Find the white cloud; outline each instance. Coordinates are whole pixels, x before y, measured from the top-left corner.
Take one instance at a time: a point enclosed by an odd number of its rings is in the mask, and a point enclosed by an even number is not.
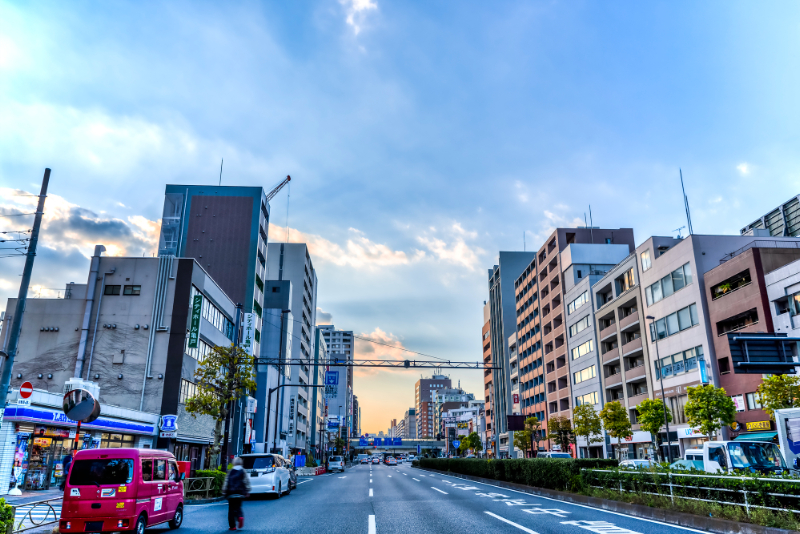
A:
[[[413,355],[405,351],[405,348],[399,338],[392,333],[388,333],[377,326],[371,333],[362,333],[358,334],[361,338],[366,338],[376,343],[357,338],[355,340],[355,353],[357,359],[376,359],[396,361],[403,361]],[[387,368],[355,367],[354,372],[355,376],[373,376],[381,372],[386,372]]]
[[[319,307],[316,307],[316,321],[317,325],[326,325],[333,324],[333,317],[331,313],[326,312]]]
[[[482,248],[468,244],[467,240],[477,239],[478,233],[474,231],[466,231],[460,224],[456,222],[443,232],[445,236],[435,236],[427,234],[416,237],[417,241],[427,249],[436,260],[466,268],[470,271],[475,271],[481,268],[480,258],[485,252]],[[431,231],[436,232],[432,226]]]
[[[346,17],[346,23],[352,27],[355,35],[357,35],[361,32],[363,23],[366,17],[367,12],[371,10],[377,10],[378,6],[377,3],[371,0],[340,0],[340,3],[345,7]]]
[[[739,172],[743,175],[748,175],[751,171],[751,167],[749,163],[743,162],[736,167]]]

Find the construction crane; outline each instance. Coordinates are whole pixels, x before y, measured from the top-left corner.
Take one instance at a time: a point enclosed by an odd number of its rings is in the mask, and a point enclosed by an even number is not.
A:
[[[274,188],[266,195],[266,201],[268,202],[277,195],[277,194],[285,185],[291,181],[291,178],[288,174],[287,177]]]

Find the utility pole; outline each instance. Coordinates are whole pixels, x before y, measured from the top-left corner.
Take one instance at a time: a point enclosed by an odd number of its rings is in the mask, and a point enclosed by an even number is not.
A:
[[[17,301],[10,332],[7,355],[0,382],[0,391],[3,399],[2,408],[6,407],[12,369],[17,351],[23,314],[26,306],[27,294],[29,288],[40,228],[51,169],[45,168],[37,208],[33,225]]]
[[[227,472],[230,432],[230,428],[231,420],[234,415],[233,412],[238,401],[233,401],[229,403],[227,416],[225,420],[224,435],[222,447],[222,465]],[[240,335],[239,333],[241,326],[241,316],[242,304],[237,302],[236,307],[236,312],[234,336],[234,354],[238,357],[238,351]],[[230,374],[235,373],[235,369],[233,368],[229,369]]]

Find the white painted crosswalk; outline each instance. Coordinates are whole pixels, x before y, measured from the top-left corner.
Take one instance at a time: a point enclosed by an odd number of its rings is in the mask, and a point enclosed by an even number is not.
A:
[[[58,521],[61,511],[61,501],[50,503],[43,503],[32,506],[19,505],[16,509],[14,524],[14,530],[19,530],[50,523]]]

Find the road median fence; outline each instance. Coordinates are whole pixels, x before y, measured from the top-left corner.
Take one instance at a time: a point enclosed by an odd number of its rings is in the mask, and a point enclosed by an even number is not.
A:
[[[574,490],[580,487],[581,469],[591,468],[616,467],[618,462],[612,459],[563,459],[545,458],[523,459],[501,459],[423,458],[419,460],[419,467],[521,484],[542,488],[558,490]]]
[[[677,500],[700,501],[710,503],[744,508],[748,516],[754,509],[762,509],[800,514],[800,481],[796,478],[767,478],[752,476],[733,476],[702,474],[678,473],[656,470],[640,470],[600,469],[584,468],[581,472],[583,482],[594,488],[629,493],[657,496],[670,499],[673,503]]]

